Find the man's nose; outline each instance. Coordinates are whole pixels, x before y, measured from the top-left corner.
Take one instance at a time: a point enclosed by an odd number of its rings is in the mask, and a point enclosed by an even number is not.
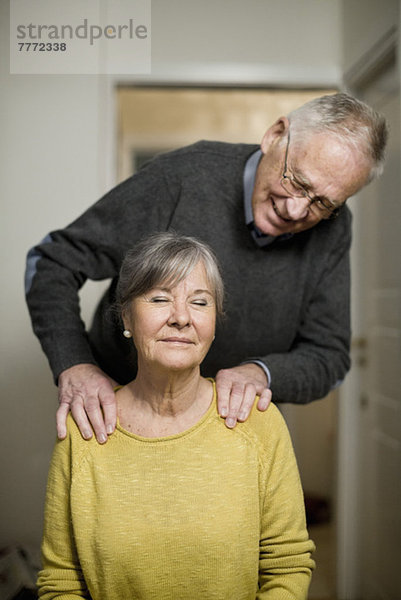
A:
[[[296,197],[288,196],[286,203],[287,214],[289,219],[295,220],[299,220],[304,218],[308,215],[310,203],[310,199],[305,196],[301,197]]]

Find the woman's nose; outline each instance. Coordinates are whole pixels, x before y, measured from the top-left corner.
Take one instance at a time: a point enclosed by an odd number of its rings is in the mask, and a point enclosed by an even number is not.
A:
[[[309,198],[305,197],[295,197],[289,196],[287,199],[286,206],[288,218],[295,220],[299,220],[304,218],[307,216],[310,203]]]
[[[191,318],[189,309],[186,302],[181,302],[177,301],[172,304],[172,310],[168,321],[169,325],[179,327],[184,327],[191,324]]]

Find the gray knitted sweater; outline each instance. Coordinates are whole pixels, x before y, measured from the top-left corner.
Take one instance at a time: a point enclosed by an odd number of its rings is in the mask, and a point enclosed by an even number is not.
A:
[[[244,222],[243,193],[243,171],[246,160],[258,147],[251,145],[200,142],[193,145],[158,157],[143,167],[140,172],[116,187],[65,229],[53,232],[29,254],[27,299],[35,331],[47,356],[56,379],[62,370],[79,363],[96,363],[119,382],[124,383],[135,377],[135,358],[132,354],[132,342],[122,336],[120,323],[108,309],[114,299],[115,280],[124,254],[137,240],[152,232],[170,229],[205,240],[215,251],[220,261],[226,288],[226,318],[218,326],[215,340],[202,366],[203,374],[213,376],[219,368],[235,366],[247,358],[261,358],[271,371],[273,397],[276,402],[304,403],[324,396],[337,381],[343,378],[349,366],[349,250],[351,238],[351,214],[346,208],[335,221],[323,221],[313,228],[263,248],[256,245]],[[78,292],[86,279],[98,280],[112,278],[111,287],[99,304],[91,330],[88,334],[80,318]]]

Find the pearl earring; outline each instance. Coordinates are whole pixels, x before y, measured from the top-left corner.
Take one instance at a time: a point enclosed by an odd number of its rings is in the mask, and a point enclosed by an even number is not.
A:
[[[132,333],[128,330],[126,328],[123,332],[123,336],[127,338],[131,338],[132,337]]]

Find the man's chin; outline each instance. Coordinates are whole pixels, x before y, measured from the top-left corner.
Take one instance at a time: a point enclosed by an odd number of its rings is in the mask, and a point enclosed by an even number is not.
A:
[[[259,225],[255,219],[255,224],[259,231],[265,235],[268,235],[273,237],[277,237],[283,234],[291,232],[291,228],[285,223],[283,223],[283,226],[279,226],[267,220],[263,220]]]
[[[259,224],[257,219],[255,217],[255,225],[263,234],[272,236],[273,237],[277,237],[286,234],[295,234],[313,227],[317,223],[302,221],[297,221],[287,222],[283,220],[279,223],[274,222],[276,220],[265,218]]]

